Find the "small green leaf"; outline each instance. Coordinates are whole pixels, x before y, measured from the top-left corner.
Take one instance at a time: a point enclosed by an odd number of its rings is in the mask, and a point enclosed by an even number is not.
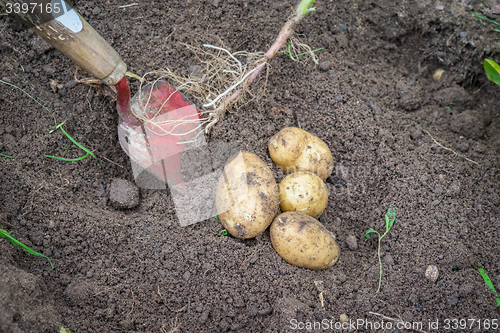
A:
[[[219,216],[217,215],[215,215],[214,218],[219,221]]]
[[[316,0],[302,0],[298,6],[297,8],[297,12],[304,16],[306,16],[313,5],[315,1]]]
[[[478,268],[478,269],[486,284],[493,292],[496,295],[494,296],[498,296],[493,284],[490,279],[488,275],[485,273],[483,268]],[[496,297],[497,305],[497,307],[500,307],[500,298],[498,297]]]
[[[53,265],[50,259],[46,256],[33,250],[27,246],[17,240],[11,236],[10,235],[13,231],[8,232],[4,231],[6,230],[0,229],[0,237],[5,238],[6,238],[15,246],[20,248],[33,255],[42,257],[47,259],[51,265],[52,269],[54,269]]]
[[[378,232],[372,228],[371,228],[366,232],[365,236],[366,238],[370,238],[369,234],[372,233],[377,233],[378,235]]]
[[[58,127],[60,128],[64,135],[65,133],[66,137],[81,149],[87,153],[88,154],[90,154],[97,162],[97,158],[96,157],[91,151],[84,147],[74,139],[66,132],[62,126]],[[62,125],[63,123],[59,124]]]
[[[385,214],[386,224],[386,230],[389,231],[393,225],[395,221],[396,217],[396,214],[395,209],[390,206],[386,215]]]
[[[227,235],[228,233],[226,229],[223,229],[219,234],[215,235],[215,237],[219,237]]]
[[[13,159],[13,156],[7,155],[0,153],[0,156]]]
[[[481,19],[488,21],[497,25],[500,25],[500,23],[496,21],[480,15],[472,11],[471,10],[471,14]]]
[[[55,156],[42,154],[42,156],[46,157],[60,160],[65,161],[71,162],[75,161],[79,161],[84,159],[89,156],[89,153],[88,153],[83,156],[79,157],[80,158],[71,159]]]
[[[492,60],[486,59],[484,61],[484,69],[487,75],[488,79],[497,84],[498,85],[500,85],[500,66]]]
[[[71,333],[71,330],[63,327],[60,328],[60,333]]]

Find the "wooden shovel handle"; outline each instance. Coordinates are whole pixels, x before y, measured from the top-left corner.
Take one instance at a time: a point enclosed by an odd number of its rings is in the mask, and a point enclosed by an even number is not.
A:
[[[13,15],[41,37],[79,65],[83,69],[107,85],[115,85],[124,77],[127,67],[118,54],[80,15],[62,0],[53,1],[47,0],[0,0],[1,4]],[[21,7],[11,7],[15,3],[38,4],[32,14],[31,8],[24,14]],[[47,12],[59,9],[58,15]]]

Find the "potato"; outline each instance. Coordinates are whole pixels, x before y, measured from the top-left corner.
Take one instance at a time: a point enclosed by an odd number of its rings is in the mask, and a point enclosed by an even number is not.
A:
[[[313,270],[319,270],[326,269],[334,265],[338,261],[340,250],[331,233],[317,220],[305,214],[298,212],[285,212],[274,219],[270,229],[270,235],[272,244],[277,253],[287,262],[295,266],[307,268]]]
[[[283,129],[271,138],[268,146],[271,158],[278,166],[282,167],[285,173],[287,174],[299,171],[311,172],[319,176],[324,182],[333,171],[334,164],[331,152],[327,145],[319,138],[301,129],[293,127],[289,127]]]
[[[218,184],[216,198],[216,207],[219,214],[219,219],[226,230],[235,237],[240,238],[252,238],[263,232],[271,223],[278,212],[279,202],[278,188],[272,171],[264,164],[260,158],[253,154],[248,152],[242,152],[233,158],[225,165],[224,172],[219,179]]]
[[[327,205],[328,197],[328,191],[326,186],[322,180],[317,175],[307,172],[298,172],[289,175],[284,178],[279,185],[280,204],[280,208],[283,212],[290,211],[297,211],[308,215],[314,218],[318,218],[322,213]]]

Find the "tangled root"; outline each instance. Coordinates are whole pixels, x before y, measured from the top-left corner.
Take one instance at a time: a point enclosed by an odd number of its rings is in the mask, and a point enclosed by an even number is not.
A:
[[[241,51],[232,53],[223,47],[206,44],[201,48],[186,44],[182,44],[194,54],[201,66],[195,66],[187,78],[176,75],[168,68],[146,73],[143,78],[147,81],[151,81],[150,77],[154,76],[156,80],[164,79],[176,86],[178,91],[195,101],[204,116],[202,120],[206,131],[216,124],[230,105],[235,105],[239,107],[259,98],[264,94],[269,70],[268,65],[264,80],[250,89],[245,89],[249,84],[249,79],[258,69],[267,64],[267,59],[263,53],[252,53]],[[240,89],[245,90],[228,103],[228,98]]]

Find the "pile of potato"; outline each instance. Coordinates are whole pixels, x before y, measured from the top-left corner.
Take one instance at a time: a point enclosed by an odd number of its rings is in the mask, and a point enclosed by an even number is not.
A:
[[[317,219],[327,206],[328,192],[324,182],[333,170],[333,159],[330,149],[322,140],[301,129],[290,127],[282,130],[270,139],[269,150],[273,162],[280,166],[287,175],[278,186],[272,172],[258,156],[248,152],[242,152],[228,161],[225,166],[223,174],[218,183],[216,202],[219,218],[224,228],[233,236],[239,238],[252,238],[266,230],[269,225],[272,245],[279,255],[290,264],[310,269],[317,270],[329,268],[338,261],[340,250],[331,233]],[[283,213],[277,216],[280,208]]]

